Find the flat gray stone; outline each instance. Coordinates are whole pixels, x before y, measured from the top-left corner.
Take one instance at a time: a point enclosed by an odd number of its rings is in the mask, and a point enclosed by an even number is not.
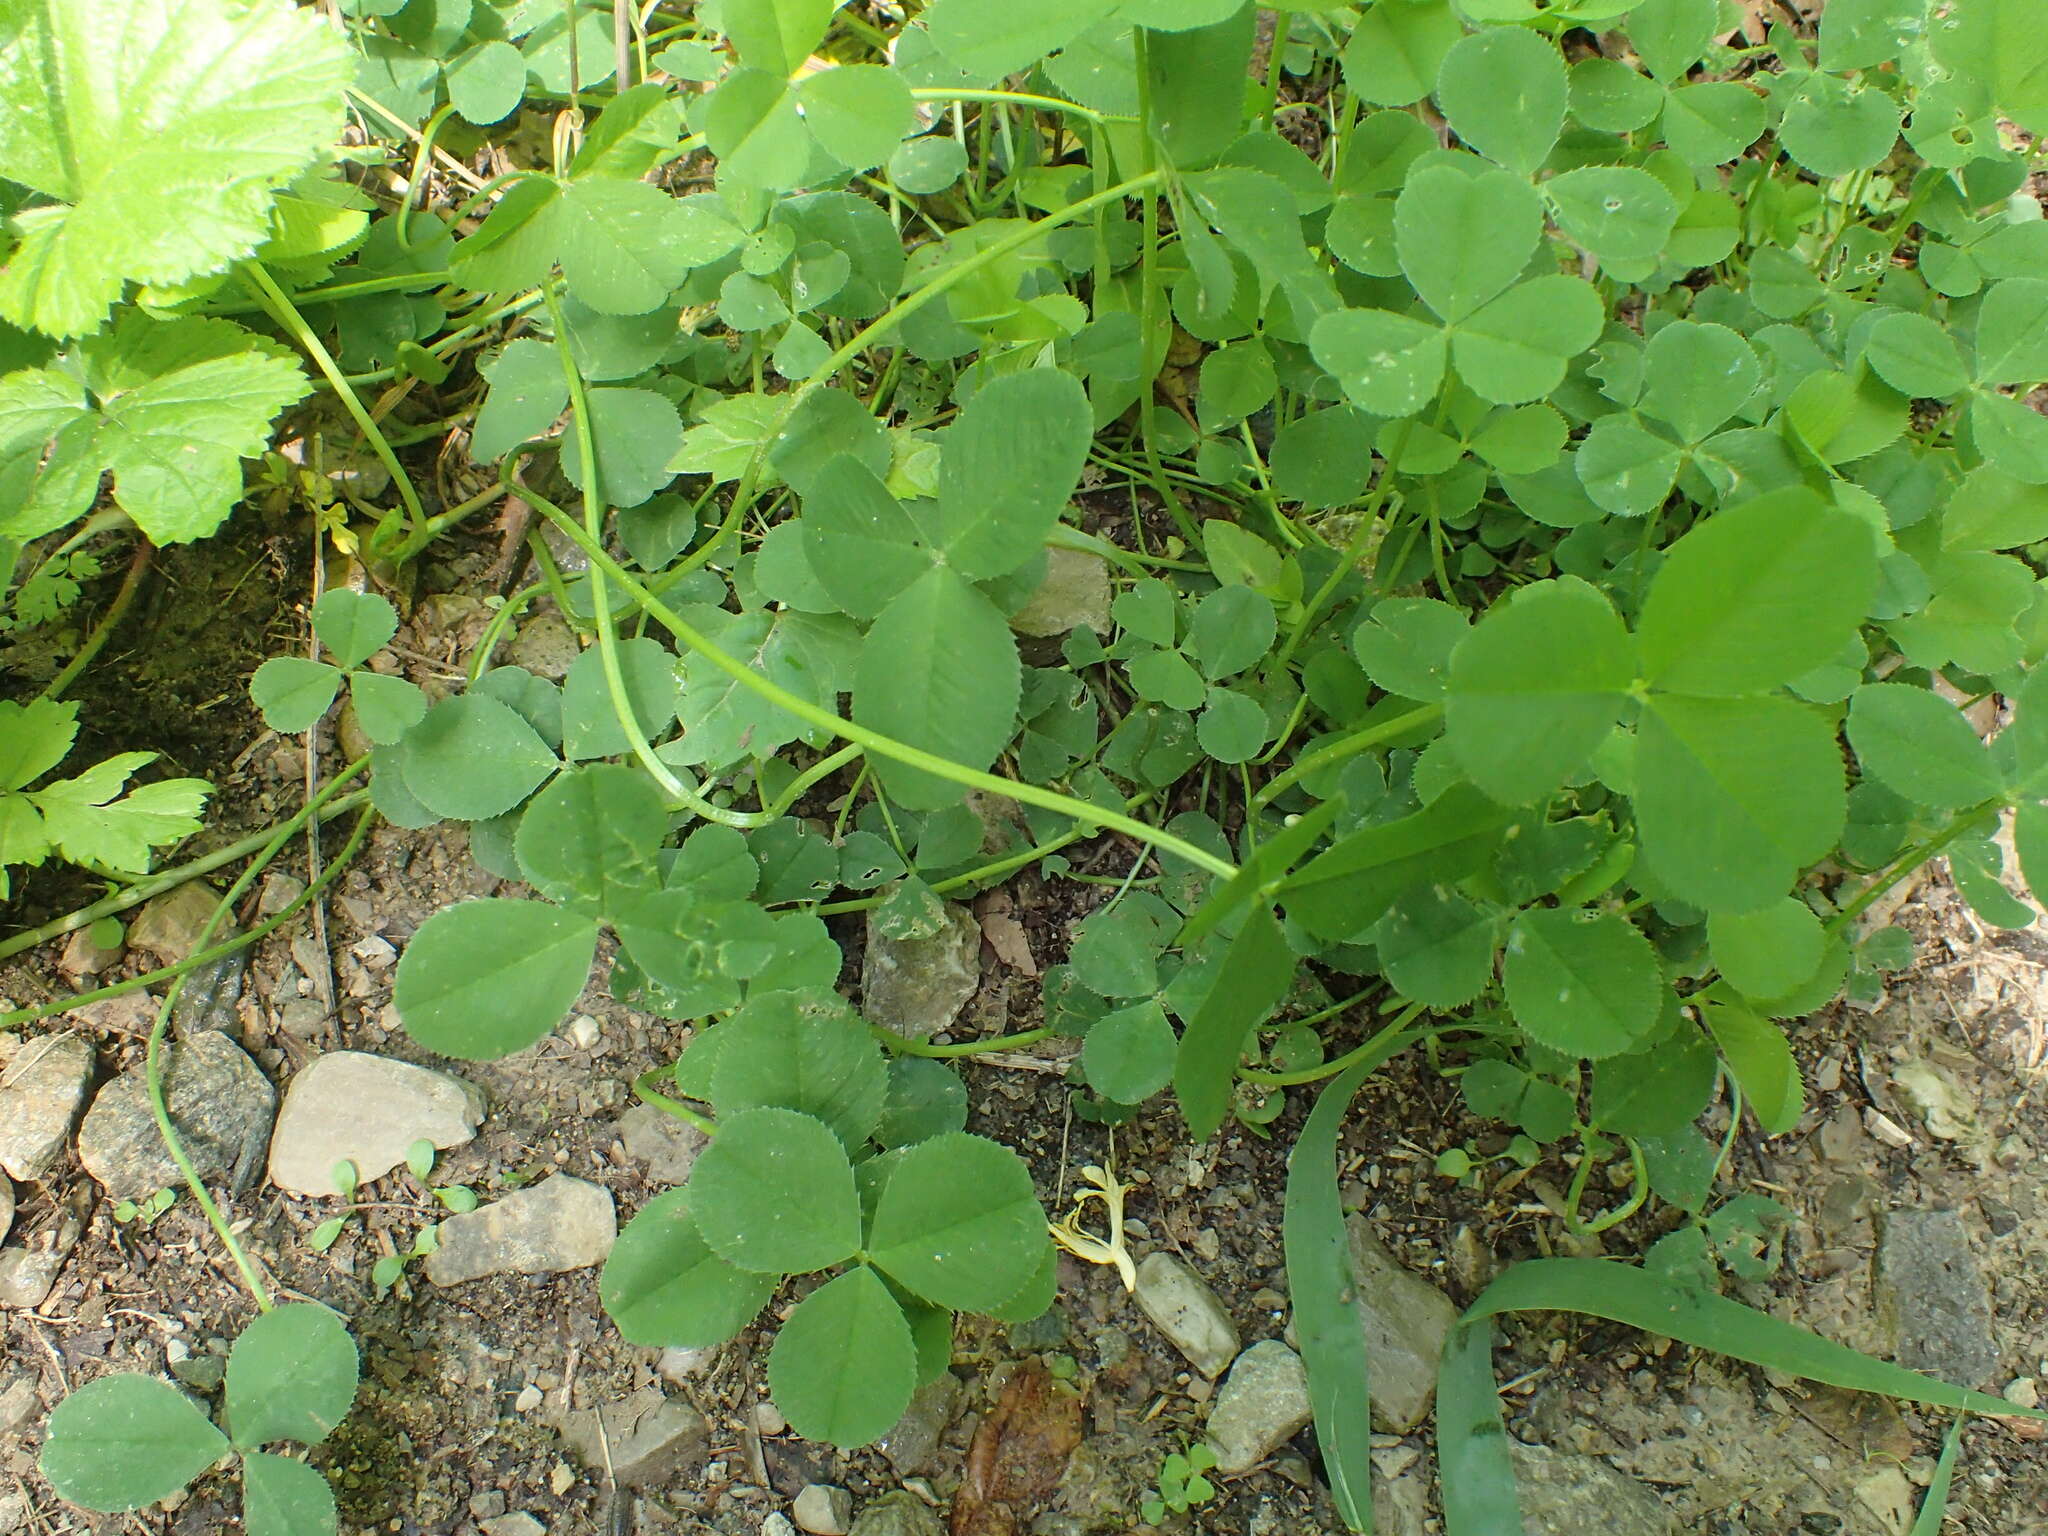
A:
[[[443,1150],[471,1141],[485,1110],[482,1095],[472,1086],[448,1074],[401,1061],[355,1051],[335,1051],[319,1056],[292,1078],[270,1141],[268,1172],[270,1183],[296,1194],[327,1197],[337,1193],[333,1171],[338,1162],[353,1163],[360,1183],[374,1182],[401,1164],[412,1144],[423,1138]]]
[[[1988,1290],[1958,1213],[1952,1210],[1892,1212],[1885,1216],[1877,1264],[1875,1293],[1879,1312],[1896,1332],[1896,1363],[1909,1369],[1928,1372],[1958,1386],[1985,1387],[1997,1371],[2001,1352],[1993,1328]]]
[[[1009,621],[1014,632],[1030,638],[1053,638],[1084,627],[1102,635],[1110,629],[1110,586],[1107,565],[1101,556],[1062,548],[1047,549],[1047,576]]]
[[[1265,1340],[1252,1346],[1239,1355],[1216,1395],[1206,1429],[1206,1438],[1217,1456],[1218,1471],[1227,1476],[1241,1475],[1268,1457],[1309,1423],[1312,1415],[1305,1368],[1298,1354],[1277,1340]]]
[[[914,1476],[925,1470],[933,1460],[959,1399],[960,1383],[949,1370],[919,1388],[898,1424],[879,1441],[877,1447],[888,1460],[899,1478]]]
[[[482,1521],[479,1528],[483,1536],[547,1536],[547,1527],[533,1515],[523,1512],[514,1512],[496,1516]]]
[[[469,1213],[448,1217],[440,1225],[440,1246],[424,1261],[427,1278],[438,1286],[449,1286],[490,1275],[510,1273],[531,1274],[563,1272],[598,1264],[608,1255],[616,1235],[616,1217],[611,1193],[598,1185],[559,1173]]]
[[[675,1186],[686,1182],[709,1138],[701,1130],[651,1105],[637,1104],[625,1112],[617,1126],[625,1153],[645,1166],[650,1180]]]
[[[1371,1371],[1369,1391],[1374,1429],[1403,1434],[1424,1423],[1432,1408],[1442,1346],[1458,1314],[1455,1305],[1436,1288],[1400,1264],[1384,1246],[1363,1216],[1355,1215],[1347,1220],[1347,1232]]]
[[[1159,1330],[1204,1376],[1214,1379],[1227,1369],[1242,1347],[1239,1333],[1229,1314],[1211,1288],[1182,1260],[1163,1250],[1149,1254],[1137,1265],[1136,1303]]]
[[[937,1514],[910,1492],[899,1490],[885,1495],[866,1506],[855,1521],[849,1536],[945,1536],[945,1529]]]
[[[862,969],[862,1012],[869,1020],[910,1038],[921,1039],[949,1027],[977,990],[980,980],[981,929],[969,910],[957,903],[946,903],[938,931],[921,937],[893,938],[880,929],[870,909]]]
[[[0,1074],[0,1166],[14,1179],[26,1182],[39,1181],[59,1156],[84,1103],[94,1066],[92,1045],[80,1035],[59,1032],[27,1040]]]
[[[1565,1453],[1530,1445],[1509,1439],[1527,1536],[1585,1536],[1594,1529],[1602,1536],[1680,1536],[1678,1525],[1652,1490],[1596,1457]]]
[[[722,1346],[688,1348],[672,1346],[663,1349],[657,1361],[657,1371],[665,1379],[680,1385],[706,1374],[714,1367],[722,1351]]]
[[[564,1443],[592,1470],[601,1474],[608,1468],[620,1486],[649,1487],[682,1472],[700,1469],[709,1453],[709,1425],[696,1410],[650,1386],[601,1408],[576,1411],[566,1416],[559,1430]]]
[[[0,1250],[0,1308],[29,1309],[40,1306],[49,1296],[64,1265],[82,1233],[83,1224],[76,1214],[66,1214],[54,1228],[46,1227],[19,1246]]]
[[[241,1188],[260,1164],[276,1104],[276,1091],[253,1060],[222,1032],[206,1032],[164,1047],[163,1087],[170,1117],[199,1176],[206,1181],[229,1177]],[[182,1183],[182,1175],[165,1147],[150,1104],[143,1065],[139,1063],[101,1089],[79,1128],[78,1147],[81,1164],[115,1198],[137,1199]]]

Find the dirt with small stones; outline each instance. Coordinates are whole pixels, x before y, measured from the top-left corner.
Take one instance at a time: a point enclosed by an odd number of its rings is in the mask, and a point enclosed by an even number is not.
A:
[[[380,1293],[370,1271],[437,1217],[429,1191],[403,1169],[361,1193],[366,1205],[324,1254],[308,1240],[341,1203],[287,1196],[264,1184],[221,1194],[248,1247],[284,1296],[326,1302],[348,1318],[364,1352],[357,1407],[313,1459],[335,1482],[345,1532],[488,1536],[522,1512],[556,1535],[677,1532],[751,1536],[811,1483],[848,1488],[858,1506],[899,1487],[943,1512],[1008,1454],[1056,1446],[1065,1476],[1036,1478],[997,1528],[1064,1536],[1129,1527],[1164,1455],[1198,1438],[1216,1385],[1191,1372],[1138,1311],[1111,1269],[1063,1259],[1056,1311],[1016,1329],[965,1319],[956,1338],[957,1395],[927,1462],[899,1468],[877,1449],[844,1455],[793,1437],[765,1398],[767,1327],[755,1328],[679,1382],[661,1378],[657,1351],[625,1345],[601,1314],[595,1269],[433,1287],[417,1274]],[[1792,1030],[1812,1101],[1796,1131],[1768,1142],[1738,1134],[1729,1191],[1767,1192],[1797,1213],[1778,1274],[1737,1294],[1864,1350],[1892,1354],[1872,1286],[1887,1213],[1954,1210],[1984,1281],[1999,1365],[1982,1386],[2023,1397],[2048,1374],[2048,1083],[2048,944],[2034,932],[1985,932],[1937,874],[1895,917],[1916,935],[1918,960],[1872,1011],[1838,1007]],[[1806,1385],[1581,1318],[1510,1318],[1497,1362],[1515,1435],[1634,1476],[1670,1511],[1673,1532],[1904,1532],[1931,1471],[1945,1417]],[[482,1089],[490,1108],[477,1139],[443,1155],[431,1178],[493,1199],[558,1171],[604,1186],[626,1219],[660,1189],[622,1148],[632,1078],[681,1049],[687,1027],[631,1012],[593,986],[578,1009],[589,1021],[499,1063],[444,1063],[413,1045],[389,1005],[393,956],[433,911],[504,887],[470,863],[460,828],[407,832],[381,827],[331,893],[324,950],[302,918],[255,947],[232,1029],[280,1090],[317,1052],[346,1047],[450,1069]],[[217,1532],[234,1519],[234,1489],[210,1475],[172,1505],[130,1516],[91,1517],[58,1501],[34,1468],[46,1412],[80,1384],[113,1370],[165,1371],[217,1391],[218,1361],[251,1312],[230,1266],[187,1198],[148,1225],[122,1223],[70,1156],[42,1184],[22,1186],[9,1247],[45,1245],[68,1226],[83,1228],[43,1303],[0,1313],[0,1532]],[[971,1127],[1022,1152],[1054,1214],[1065,1214],[1082,1164],[1110,1163],[1132,1187],[1125,1237],[1134,1253],[1170,1248],[1215,1288],[1248,1344],[1288,1333],[1280,1228],[1284,1157],[1310,1100],[1297,1091],[1267,1138],[1240,1128],[1193,1146],[1167,1108],[1108,1132],[1072,1115],[1067,1050],[1047,1047],[970,1066]],[[1340,1186],[1404,1262],[1463,1305],[1514,1258],[1594,1249],[1569,1237],[1555,1212],[1573,1171],[1560,1160],[1460,1187],[1433,1172],[1445,1147],[1498,1151],[1503,1134],[1464,1115],[1454,1087],[1416,1054],[1380,1074],[1360,1092],[1341,1147]],[[983,986],[953,1036],[1008,1033],[1037,1023],[1039,980],[1103,890],[1026,873],[983,902]],[[708,1448],[653,1485],[626,1490],[566,1448],[556,1426],[569,1414],[653,1389],[689,1403],[709,1422]],[[1972,1421],[1947,1528],[1977,1536],[2048,1536],[2048,1449],[2018,1421]],[[1192,1530],[1257,1535],[1338,1531],[1310,1429],[1182,1522]],[[1438,1530],[1427,1432],[1374,1439],[1399,1536]],[[402,639],[415,680],[442,687],[481,610],[446,600],[425,605]],[[251,735],[238,793],[253,813],[282,814],[298,795],[304,764],[294,744]],[[140,1058],[142,1013],[103,1010],[0,1038],[7,1053],[48,1027],[82,1029],[96,1042],[102,1083]],[[14,1006],[62,993],[55,945],[0,965],[0,995]],[[1612,1255],[1637,1253],[1673,1221],[1653,1214],[1621,1224],[1598,1245]],[[1112,838],[1069,851],[1076,867],[1124,871],[1134,850]],[[850,990],[860,970],[857,922],[835,918]],[[153,963],[131,954],[99,980]]]

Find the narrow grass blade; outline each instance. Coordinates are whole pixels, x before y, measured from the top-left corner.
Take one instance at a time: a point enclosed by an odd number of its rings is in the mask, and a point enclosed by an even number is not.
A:
[[[1336,1174],[1337,1142],[1342,1123],[1357,1089],[1370,1074],[1430,1031],[1419,1029],[1397,1032],[1332,1080],[1319,1096],[1290,1154],[1283,1220],[1284,1253],[1300,1351],[1306,1367],[1316,1429],[1334,1502],[1348,1529],[1369,1536],[1373,1529],[1370,1484],[1369,1360]]]
[[[1947,1433],[1934,1473],[1909,1536],[1939,1536],[1945,1519],[1962,1432],[1968,1415],[1959,1415]]]

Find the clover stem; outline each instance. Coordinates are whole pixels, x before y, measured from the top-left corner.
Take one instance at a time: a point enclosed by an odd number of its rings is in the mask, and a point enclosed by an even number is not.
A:
[[[1118,831],[1178,857],[1226,881],[1237,873],[1236,865],[1176,835],[1125,815],[1028,783],[969,768],[845,718],[778,685],[710,641],[621,566],[563,510],[536,496],[532,499],[537,508],[584,552],[593,567],[615,582],[675,639],[747,689],[806,723],[828,731],[866,751],[970,789],[982,790],[1064,815],[1087,827]]]
[[[342,872],[346,860],[329,863],[306,889],[287,906],[247,932],[206,949],[198,950],[179,962],[127,978],[113,984],[0,1015],[0,1028],[9,1028],[144,989],[162,982],[172,981],[256,943],[290,921]],[[329,804],[328,813],[333,816],[363,805],[367,798],[367,790]],[[356,775],[345,772],[344,782]]]
[[[424,544],[428,520],[419,496],[393,448],[350,384],[336,362],[293,303],[260,262],[251,261],[236,268],[241,278],[255,290],[273,320],[290,335],[325,377],[340,403],[358,426],[372,450],[389,473],[405,507],[410,533],[393,556],[402,559]]]
[[[58,700],[104,647],[136,598],[150,568],[155,547],[146,535],[139,535],[137,547],[121,585],[108,606],[79,650],[40,695],[40,700]]]
[[[1411,1022],[1424,1011],[1424,1004],[1410,1003],[1388,1023],[1344,1055],[1315,1067],[1280,1073],[1240,1067],[1236,1076],[1246,1081],[1265,1086],[1298,1086],[1335,1077],[1364,1061],[1383,1062],[1413,1044],[1452,1028],[1471,1029],[1468,1023],[1449,1023],[1410,1029]]]
[[[633,1084],[633,1093],[643,1102],[692,1126],[707,1136],[715,1135],[718,1129],[716,1122],[656,1089],[653,1084],[659,1078],[673,1069],[668,1067],[656,1067],[636,1078]]]
[[[870,1029],[875,1038],[894,1054],[941,1060],[967,1058],[990,1053],[1022,1049],[1057,1034],[1051,1027],[1040,1027],[1013,1034],[966,1042],[938,1045],[911,1039],[879,1025],[871,1025]]]
[[[1251,800],[1253,810],[1261,809],[1306,777],[1358,753],[1383,744],[1424,726],[1441,717],[1444,707],[1440,704],[1428,704],[1321,746],[1298,761],[1291,768],[1267,782]]]
[[[271,1310],[270,1292],[192,1163],[171,1118],[164,1089],[162,1053],[164,1037],[190,968],[173,980],[160,1005],[146,1045],[144,1074],[146,1091],[155,1121],[168,1153],[230,1257],[260,1311]],[[201,930],[197,943],[204,945],[228,915],[236,901],[292,837],[315,819],[321,806],[355,775],[345,771],[309,800],[299,813],[275,830],[258,855],[221,896]],[[366,806],[342,852],[326,874],[345,866],[363,841],[376,813]]]

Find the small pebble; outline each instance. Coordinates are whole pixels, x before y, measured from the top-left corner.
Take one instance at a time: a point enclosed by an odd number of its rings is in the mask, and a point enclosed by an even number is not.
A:
[[[557,1460],[550,1472],[550,1490],[558,1498],[564,1495],[576,1483],[576,1475],[566,1462]]]
[[[577,1014],[568,1027],[569,1038],[579,1050],[593,1050],[602,1039],[602,1028],[598,1020],[587,1014]]]
[[[812,1536],[846,1536],[851,1524],[853,1505],[852,1495],[844,1488],[832,1485],[810,1484],[800,1491],[793,1504],[791,1512],[798,1527]]]
[[[2005,1388],[2003,1395],[2006,1400],[2024,1409],[2035,1409],[2040,1403],[2039,1383],[2029,1376],[2016,1379]]]
[[[544,1399],[544,1393],[536,1386],[528,1383],[518,1394],[513,1405],[516,1412],[526,1414],[540,1407]]]
[[[754,1427],[758,1433],[765,1437],[777,1437],[787,1430],[787,1421],[773,1403],[765,1400],[756,1404],[752,1413]]]

